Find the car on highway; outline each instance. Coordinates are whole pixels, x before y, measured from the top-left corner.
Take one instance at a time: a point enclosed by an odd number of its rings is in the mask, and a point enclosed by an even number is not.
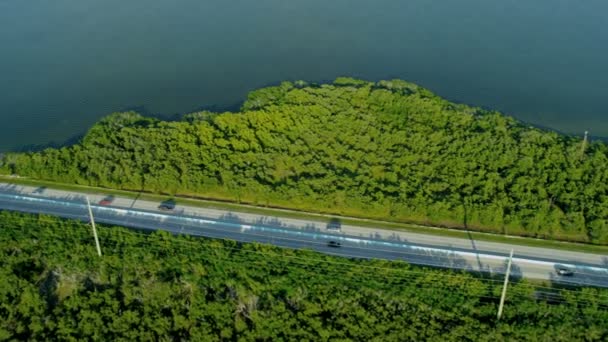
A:
[[[333,231],[340,232],[341,230],[341,222],[340,220],[336,218],[333,218],[327,223],[326,228],[329,231]]]
[[[334,240],[328,242],[328,244],[329,247],[334,247],[336,248],[341,247],[341,243],[337,241],[332,241]]]
[[[159,205],[158,209],[164,211],[172,211],[174,208],[175,207],[167,204],[162,204],[160,205]]]
[[[569,268],[562,266],[557,266],[556,269],[556,273],[561,276],[573,276],[574,274],[573,270],[572,270]]]
[[[99,205],[104,205],[104,206],[112,204],[115,198],[113,198],[115,197],[110,195],[105,197],[101,200],[99,201]]]
[[[173,211],[171,210],[175,209],[176,203],[174,200],[167,200],[162,202],[161,202],[159,206],[158,207],[159,210],[164,211]]]
[[[31,193],[37,194],[41,194],[44,193],[47,188],[46,186],[42,186],[37,188]]]

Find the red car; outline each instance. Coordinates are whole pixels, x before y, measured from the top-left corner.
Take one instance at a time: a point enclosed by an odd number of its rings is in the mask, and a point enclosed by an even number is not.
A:
[[[113,196],[107,196],[99,202],[99,205],[109,205],[113,202],[114,198]]]

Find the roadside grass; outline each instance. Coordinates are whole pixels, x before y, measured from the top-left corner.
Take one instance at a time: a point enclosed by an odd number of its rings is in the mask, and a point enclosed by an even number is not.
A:
[[[303,212],[294,210],[263,207],[182,196],[172,196],[143,192],[129,191],[45,181],[0,175],[0,181],[7,183],[38,187],[46,187],[59,190],[73,191],[92,194],[121,196],[126,198],[160,202],[172,197],[179,203],[195,207],[200,207],[241,212],[262,215],[297,219],[312,220],[327,223],[333,218],[338,218],[342,224],[352,225],[370,228],[378,228],[391,230],[404,231],[421,234],[474,240],[562,250],[601,254],[608,254],[608,246],[524,237],[486,233],[468,230],[443,228],[362,218],[346,217],[337,215]]]

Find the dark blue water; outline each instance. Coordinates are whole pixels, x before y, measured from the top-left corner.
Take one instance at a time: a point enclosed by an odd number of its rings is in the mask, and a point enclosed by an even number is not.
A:
[[[498,109],[525,121],[580,135],[585,129],[597,136],[608,136],[608,0],[540,0],[373,0],[172,0],[0,0],[0,151],[61,142],[82,133],[99,118],[113,111],[135,108],[166,117],[206,107],[227,108],[243,100],[249,90],[284,80],[330,80],[341,74],[372,80],[400,78],[416,82],[451,100]]]

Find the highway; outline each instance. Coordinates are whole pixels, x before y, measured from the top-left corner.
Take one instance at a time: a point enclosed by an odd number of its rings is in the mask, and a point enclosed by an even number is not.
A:
[[[96,222],[135,228],[154,230],[165,230],[170,232],[215,238],[231,239],[244,242],[268,243],[287,248],[308,248],[324,253],[353,258],[376,258],[392,260],[402,260],[414,264],[466,270],[472,272],[486,272],[494,274],[504,274],[510,249],[515,249],[511,273],[514,278],[526,278],[546,280],[564,284],[608,287],[608,256],[465,239],[348,225],[341,225],[339,231],[330,230],[320,217],[318,221],[278,217],[216,209],[179,205],[169,212],[158,210],[159,202],[155,202],[117,197],[108,205],[98,204],[105,196],[90,194],[90,198]],[[83,193],[0,183],[0,209],[46,214],[88,221],[86,199]],[[567,267],[574,271],[574,276],[558,276],[555,270],[559,265]],[[342,244],[339,248],[327,246],[329,241],[337,241]]]

